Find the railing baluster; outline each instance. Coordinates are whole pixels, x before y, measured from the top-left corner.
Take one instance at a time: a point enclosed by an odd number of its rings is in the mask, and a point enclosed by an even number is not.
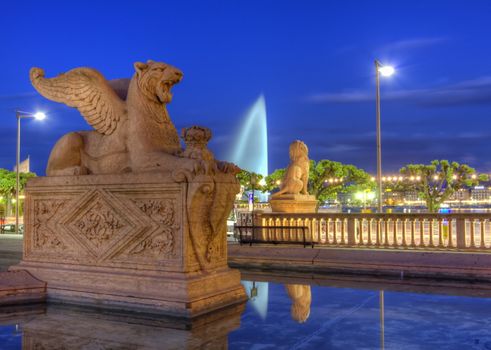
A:
[[[382,225],[382,220],[381,218],[377,218],[376,221],[376,242],[377,246],[379,246],[381,245],[382,231],[381,229]]]
[[[443,231],[444,227],[443,222],[444,219],[443,218],[439,218],[437,219],[438,231],[438,247],[443,247]]]
[[[425,219],[423,218],[419,220],[420,230],[420,242],[419,247],[421,248],[425,247],[424,238],[424,229]]]
[[[333,245],[336,245],[337,243],[337,218],[333,218],[330,223],[330,227],[332,230],[332,237],[331,241]]]
[[[345,237],[345,233],[347,229],[347,223],[345,218],[341,219],[341,244],[344,245],[346,244]]]
[[[450,218],[449,217],[447,221],[448,235],[448,247],[452,248],[454,247],[453,242],[453,238],[454,230],[453,228],[454,220]]]
[[[402,246],[406,248],[408,246],[407,241],[407,237],[406,239],[407,233],[407,218],[403,218],[401,221],[402,227]]]
[[[476,223],[474,219],[471,219],[470,222],[470,246],[471,248],[475,248],[476,247],[475,242],[475,225]]]
[[[416,222],[416,221],[414,217],[412,218],[411,219],[411,223],[410,221],[411,227],[411,247],[415,248],[414,247],[416,246],[415,241]]]
[[[433,236],[434,232],[434,219],[430,218],[428,221],[429,227],[429,246],[431,247],[435,247],[434,242]]]
[[[388,236],[389,220],[388,218],[384,218],[384,246],[388,246],[389,245]]]
[[[368,232],[367,230],[368,236],[368,245],[371,246],[372,244],[372,226],[373,222],[371,221],[373,220],[372,218],[368,218]]]
[[[395,220],[391,220],[392,224],[393,232],[393,246],[396,247],[398,246],[397,229],[398,219],[393,219]]]
[[[480,218],[480,235],[481,239],[480,244],[480,248],[485,249],[486,247],[484,239],[485,239],[485,227],[486,219],[482,218],[481,220]]]

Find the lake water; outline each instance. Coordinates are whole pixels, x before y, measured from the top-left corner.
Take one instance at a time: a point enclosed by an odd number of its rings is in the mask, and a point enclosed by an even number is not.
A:
[[[491,349],[491,298],[374,290],[313,285],[307,284],[305,279],[289,279],[288,283],[266,282],[267,278],[262,277],[260,281],[243,281],[250,299],[246,304],[215,315],[217,319],[207,319],[194,324],[190,330],[185,327],[156,320],[126,315],[112,315],[54,306],[36,308],[6,309],[0,316],[0,350],[38,349],[119,349],[180,349],[184,348],[229,349],[445,349]]]

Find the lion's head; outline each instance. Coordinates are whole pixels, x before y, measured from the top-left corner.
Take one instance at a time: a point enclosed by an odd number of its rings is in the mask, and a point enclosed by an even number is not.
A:
[[[133,64],[136,72],[136,76],[137,84],[140,90],[146,97],[152,101],[164,104],[171,102],[172,98],[172,95],[170,91],[173,85],[177,84],[182,79],[183,75],[180,70],[170,65],[160,62],[155,62],[149,59],[147,63],[137,62]]]
[[[308,158],[308,148],[304,142],[297,140],[291,143],[289,148],[289,152],[290,158],[293,161],[303,158]]]

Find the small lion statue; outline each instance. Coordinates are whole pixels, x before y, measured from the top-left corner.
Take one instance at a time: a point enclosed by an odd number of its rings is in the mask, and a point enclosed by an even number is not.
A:
[[[271,197],[274,198],[287,194],[298,195],[296,194],[308,195],[308,183],[310,163],[308,156],[308,148],[304,142],[297,140],[291,143],[289,149],[290,163],[286,171],[280,186],[280,190]]]

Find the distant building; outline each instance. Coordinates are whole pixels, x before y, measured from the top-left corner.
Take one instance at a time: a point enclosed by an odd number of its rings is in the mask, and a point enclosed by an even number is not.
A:
[[[490,187],[486,187],[481,185],[482,186],[476,186],[472,188],[470,192],[470,196],[472,200],[481,201],[487,201],[490,199],[491,195],[491,189]]]
[[[455,192],[450,196],[449,200],[464,201],[469,200],[471,197],[471,193],[469,189],[459,189],[459,190]]]
[[[419,195],[417,191],[405,191],[404,194],[404,201],[409,202],[419,201],[420,200]]]

